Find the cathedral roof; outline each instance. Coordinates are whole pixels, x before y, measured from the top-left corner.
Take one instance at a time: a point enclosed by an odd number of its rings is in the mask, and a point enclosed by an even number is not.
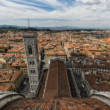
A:
[[[17,100],[10,103],[5,106],[2,110],[27,110],[25,109],[30,110],[48,110],[46,109],[53,110],[61,110],[59,109],[66,110],[110,110],[110,107],[104,103],[96,99],[92,98],[79,99],[77,98],[53,98],[49,99],[17,99]]]

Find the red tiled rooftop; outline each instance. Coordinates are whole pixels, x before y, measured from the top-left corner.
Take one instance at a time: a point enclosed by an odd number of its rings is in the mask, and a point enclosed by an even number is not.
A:
[[[23,48],[24,50],[24,46],[19,46],[15,47],[11,48],[13,49],[8,50],[8,52],[17,52],[22,50]]]
[[[16,70],[13,74],[13,72],[8,74],[4,74],[1,78],[0,76],[0,83],[6,83],[15,81],[20,75],[22,72],[20,70]]]
[[[66,53],[63,51],[59,51],[61,50],[54,52],[56,51],[50,51],[46,52],[46,55],[56,55],[56,54],[60,56],[61,55],[62,56],[66,56]]]
[[[0,91],[4,91],[2,92],[7,91],[8,91],[8,90],[11,86],[11,84],[9,83],[3,83],[5,84],[1,83],[0,84]]]
[[[110,43],[110,37],[106,39],[105,42],[106,43]]]
[[[4,107],[0,110],[27,110],[25,109],[30,110],[110,110],[110,107],[104,103],[96,99],[88,98],[83,99],[69,98],[59,98],[43,99],[27,99],[23,98],[25,99],[19,99],[10,103],[9,103]]]
[[[18,59],[14,61],[11,66],[14,67],[23,66],[27,66],[27,64],[26,63],[21,60],[23,59]]]
[[[69,89],[69,84],[67,76],[66,68],[64,62],[62,61],[52,61],[50,65],[49,71],[48,71],[46,80],[45,85],[45,87],[44,96],[42,97],[46,98],[61,97],[69,97],[71,96],[70,87]]]
[[[91,74],[93,75],[85,75],[85,76],[91,87],[97,90],[106,91],[110,91],[110,77],[104,77],[100,75],[102,74],[97,75]],[[98,81],[98,83],[95,82]],[[109,74],[109,76],[110,76],[110,75]]]
[[[19,70],[18,70],[14,72],[12,76],[13,76],[11,79],[11,81],[15,81],[20,75],[22,72]]]

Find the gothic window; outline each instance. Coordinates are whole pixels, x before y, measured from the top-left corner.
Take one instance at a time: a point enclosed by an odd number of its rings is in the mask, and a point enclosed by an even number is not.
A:
[[[30,60],[30,64],[31,66],[31,62]]]
[[[35,73],[35,70],[31,70],[31,73]]]
[[[32,54],[32,46],[30,44],[28,47],[28,53],[31,54]]]
[[[35,70],[33,70],[33,73],[35,73]]]
[[[33,62],[35,61],[30,62],[32,63],[32,65],[36,64]]]
[[[30,65],[34,65],[36,63],[34,61],[30,61]]]

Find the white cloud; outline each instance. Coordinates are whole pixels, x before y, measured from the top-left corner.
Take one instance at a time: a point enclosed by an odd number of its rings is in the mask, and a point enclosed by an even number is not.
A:
[[[68,6],[64,3],[59,2],[59,0],[33,0],[35,1],[39,1],[48,5],[55,8],[55,10],[49,11],[46,10],[41,8],[31,6],[20,4],[7,0],[0,0],[1,4],[5,4],[4,5],[0,5],[0,24],[8,24],[23,25],[27,25],[27,21],[19,20],[20,19],[28,19],[26,18],[35,19],[45,19],[43,20],[31,20],[31,25],[34,26],[55,26],[76,26],[80,27],[83,26],[88,27],[88,26],[92,27],[109,26],[110,28],[110,8],[109,10],[110,4],[110,0],[76,0],[76,3],[72,6]],[[58,19],[59,20],[56,20],[54,19]],[[26,2],[25,0],[24,3]],[[31,4],[33,4],[32,2]],[[46,19],[48,20],[45,20]]]
[[[102,3],[104,3],[108,0],[75,0],[77,1],[85,4],[92,5],[98,5]]]

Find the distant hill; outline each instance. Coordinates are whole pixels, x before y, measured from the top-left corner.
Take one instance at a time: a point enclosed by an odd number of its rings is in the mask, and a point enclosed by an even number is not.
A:
[[[52,27],[36,27],[38,26],[27,28],[29,27],[23,26],[9,25],[0,25],[0,33],[5,33],[9,31],[18,32],[23,31],[21,32],[25,31],[29,31],[27,30],[34,31],[45,31],[54,32],[67,31],[79,31],[83,30],[88,31],[97,30],[99,29],[94,29],[90,28],[92,29],[87,28],[77,27],[70,26],[66,26]]]
[[[105,28],[100,27],[102,28],[91,28],[87,27],[86,28],[84,27],[69,26],[63,26],[49,27],[43,27],[33,26],[29,28],[39,29],[94,29],[92,30],[97,29],[107,29]],[[3,28],[7,27],[20,28],[28,28],[27,26],[23,26],[11,25],[7,25],[3,24],[5,25],[0,25],[0,27],[5,27]]]
[[[17,27],[19,26],[13,25],[0,25],[0,27]]]
[[[44,29],[48,29],[46,28],[51,29],[80,29],[80,27],[67,26],[63,26],[51,27],[40,27],[34,26],[30,28]],[[12,25],[0,25],[0,27],[11,27],[24,28],[28,28],[26,26],[22,26]]]

